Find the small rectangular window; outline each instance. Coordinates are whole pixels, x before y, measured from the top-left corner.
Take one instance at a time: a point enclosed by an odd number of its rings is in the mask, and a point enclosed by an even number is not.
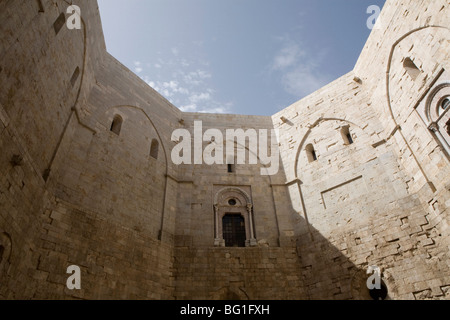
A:
[[[39,10],[38,12],[42,13],[44,12],[44,8],[41,0],[36,0],[38,5]]]
[[[234,165],[233,164],[229,164],[227,165],[228,169],[228,173],[233,173],[234,171]]]
[[[150,152],[150,156],[155,159],[158,159],[159,147],[159,142],[155,139],[153,139],[151,145]]]
[[[417,80],[415,79],[420,75],[421,71],[416,65],[411,58],[408,57],[404,59],[403,65],[406,71],[413,80]]]
[[[353,144],[353,140],[351,134],[349,133],[345,136],[347,136],[347,139],[349,144]]]
[[[80,71],[79,67],[77,67],[74,72],[72,76],[70,81],[72,86],[74,86],[79,76],[80,72]]]
[[[53,25],[55,32],[55,34],[58,34],[61,29],[64,25],[66,21],[65,18],[65,14],[63,13],[61,13],[54,23]]]
[[[112,124],[111,125],[110,131],[118,135],[120,135],[122,125],[123,121],[122,117],[120,115],[116,115],[113,120]]]
[[[347,125],[343,127],[342,126],[341,133],[344,144],[345,145],[349,145],[353,144],[354,141],[353,140],[352,135],[350,131],[350,127],[351,126]]]

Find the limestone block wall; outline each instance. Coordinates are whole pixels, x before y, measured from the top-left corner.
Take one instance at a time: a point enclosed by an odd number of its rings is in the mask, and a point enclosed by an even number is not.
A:
[[[420,116],[423,111],[421,106],[429,97],[432,88],[437,84],[448,81],[449,57],[449,26],[448,0],[430,2],[426,1],[393,1],[386,4],[381,16],[380,29],[375,29],[368,41],[357,63],[354,71],[367,86],[370,97],[370,102],[384,127],[383,137],[387,140],[392,139],[397,145],[394,149],[409,177],[408,185],[412,193],[421,190],[425,183],[429,185],[429,192],[425,195],[423,190],[419,193],[426,202],[432,198],[435,191],[441,192],[448,181],[448,157],[442,157],[443,148],[434,133],[427,129],[428,125]],[[409,71],[405,64],[408,58],[417,69],[417,75]],[[372,55],[375,50],[378,55]],[[390,31],[395,28],[395,33]]]
[[[106,54],[97,4],[92,1],[81,1],[83,23],[81,30],[68,30],[60,18],[69,4],[64,1],[2,1],[2,64],[0,68],[1,86],[0,98],[2,162],[0,245],[2,249],[0,269],[1,288],[0,297],[11,299],[24,298],[89,299],[122,298],[159,299],[172,297],[172,252],[170,244],[174,233],[174,207],[176,184],[165,179],[169,171],[166,150],[171,130],[162,133],[157,120],[177,122],[179,111],[111,57]],[[79,292],[66,291],[67,268],[71,263],[82,267],[83,290]],[[117,113],[125,119],[120,136],[110,132],[111,121]],[[142,90],[138,99],[122,85],[128,81],[136,83],[135,87]],[[155,140],[159,145],[157,159],[150,155],[150,145]],[[101,72],[105,65],[110,74]]]
[[[128,227],[151,234],[155,239],[163,239],[169,243],[173,241],[175,221],[176,183],[168,177],[176,175],[177,169],[170,160],[170,151],[174,144],[170,139],[173,129],[178,127],[181,112],[139,78],[104,51],[98,48],[98,31],[101,27],[98,17],[92,23],[99,23],[92,35],[92,48],[88,56],[92,72],[95,76],[86,80],[91,82],[88,93],[79,108],[72,138],[66,145],[68,157],[61,154],[59,162],[64,169],[59,176],[57,191],[57,197],[72,203],[82,203],[85,207],[102,212],[121,223],[126,221]],[[115,116],[120,116],[122,123],[119,136],[110,130]],[[151,155],[151,148],[155,142],[157,155]]]
[[[299,262],[295,248],[196,248],[192,249],[180,248],[175,248],[175,267],[178,272],[175,278],[176,289],[175,298],[179,300],[289,300],[307,299],[307,296],[299,266]]]
[[[357,267],[353,276],[344,277],[341,282],[352,283],[352,287],[366,289],[359,282],[368,265],[379,265],[384,271],[384,280],[393,299],[448,298],[449,269],[446,262],[448,258],[448,159],[443,149],[414,109],[425,96],[431,84],[436,82],[436,75],[446,75],[440,71],[446,65],[448,36],[445,28],[424,28],[424,26],[442,23],[449,15],[445,13],[449,5],[445,1],[429,2],[391,2],[387,3],[380,18],[385,24],[371,35],[354,71],[273,116],[274,126],[281,128],[280,147],[294,209],[310,224],[299,232],[299,257],[307,256],[305,268],[312,268],[312,283],[305,282],[314,297],[332,297],[326,291],[320,290],[321,280],[330,282],[329,267],[340,263],[311,251],[316,245],[315,235],[323,236]],[[409,50],[408,55],[416,55],[422,72],[413,84],[400,56],[406,54],[389,54],[403,34],[422,28],[420,37],[407,37],[409,42],[397,47]],[[348,126],[354,144],[348,145],[341,133],[344,126]],[[385,70],[391,62],[395,60],[391,67],[388,82]],[[307,145],[313,145],[315,161],[311,161],[311,149]],[[322,287],[329,289],[332,284],[328,283]]]
[[[79,93],[81,82],[81,75],[84,65],[85,40],[83,32],[71,32],[67,27],[58,27],[58,19],[65,8],[54,6],[49,0],[41,13],[37,1],[6,1],[1,3],[3,35],[1,49],[2,64],[1,81],[3,87],[0,96],[0,103],[21,137],[24,146],[32,157],[37,170],[46,178],[52,159],[73,107],[79,97]],[[46,141],[45,147],[41,146],[41,140]]]
[[[1,168],[0,243],[2,254],[0,261],[0,297],[11,299],[24,299],[34,297],[41,280],[41,275],[37,270],[41,253],[42,215],[51,197],[48,190],[53,182],[48,179],[50,170],[73,106],[79,97],[83,67],[84,37],[82,32],[69,34],[67,29],[57,27],[55,23],[62,12],[61,2],[43,1],[41,8],[38,1],[5,1],[0,4],[1,32],[0,98],[1,158]]]
[[[157,241],[151,234],[144,232],[139,232],[105,216],[100,212],[92,211],[82,206],[56,199],[44,213],[45,219],[43,226],[44,231],[41,236],[42,242],[42,252],[34,276],[39,278],[40,282],[34,297],[38,299],[144,299],[150,300],[169,299],[173,298],[173,250],[171,246]],[[70,290],[65,286],[68,276],[65,269],[70,265],[80,266],[81,272],[81,290]]]
[[[235,187],[240,188],[250,195],[253,211],[256,240],[271,246],[280,246],[280,238],[292,237],[294,228],[292,210],[277,210],[276,206],[277,200],[274,195],[280,182],[285,180],[283,167],[275,164],[278,170],[275,175],[262,175],[261,170],[267,174],[266,168],[271,166],[261,164],[259,157],[256,164],[249,164],[249,143],[247,138],[246,146],[241,146],[235,140],[235,155],[238,147],[245,147],[246,157],[245,164],[236,164],[233,168],[234,172],[228,173],[226,146],[223,147],[223,164],[208,165],[208,164],[181,165],[178,178],[180,180],[179,199],[177,213],[177,235],[182,246],[186,245],[196,247],[211,247],[214,243],[214,235],[215,227],[214,212],[215,198],[221,189]],[[192,140],[192,151],[194,147],[194,122],[201,122],[203,127],[203,133],[209,129],[216,129],[220,131],[225,143],[221,145],[228,145],[232,142],[226,140],[226,130],[241,129],[245,131],[252,128],[257,135],[263,130],[267,131],[267,144],[270,156],[271,122],[269,117],[229,115],[210,115],[190,113],[183,114],[184,127],[191,132]],[[202,150],[210,146],[210,142],[206,141],[202,145]]]
[[[24,299],[33,297],[37,286],[38,276],[36,272],[39,256],[39,250],[41,243],[39,239],[42,229],[40,218],[48,199],[45,189],[45,184],[40,173],[33,167],[33,160],[23,147],[18,142],[18,134],[14,127],[10,125],[9,117],[1,109],[0,124],[0,232],[1,257],[0,262],[0,299]],[[15,165],[10,162],[15,156],[23,158],[19,165]]]
[[[418,1],[410,2],[393,1],[387,3],[382,15],[383,26],[378,30],[374,30],[373,36],[368,40],[354,71],[362,76],[363,81],[367,79],[372,93],[371,99],[374,110],[385,125],[384,139],[393,141],[393,149],[404,168],[409,192],[417,195],[425,212],[429,227],[424,229],[422,237],[432,238],[435,242],[440,244],[432,259],[437,260],[448,259],[448,252],[445,248],[449,241],[448,235],[449,193],[448,183],[449,179],[449,158],[444,146],[436,133],[428,128],[436,119],[428,118],[424,115],[431,110],[436,110],[439,101],[432,99],[436,96],[447,94],[444,90],[437,91],[436,89],[449,81],[449,1]],[[387,23],[396,24],[396,33],[389,33],[386,28]],[[448,114],[443,121],[439,121],[439,131],[443,131]],[[429,289],[423,291],[425,296],[433,295]],[[449,278],[445,267],[441,276]],[[374,50],[380,53],[370,58]]]
[[[69,3],[61,0],[8,1],[0,3],[0,204],[0,298],[5,299],[359,299],[368,299],[366,267],[376,265],[382,268],[384,282],[392,299],[448,299],[450,286],[448,217],[450,202],[450,161],[438,133],[427,128],[435,119],[442,128],[448,118],[430,119],[437,112],[435,96],[443,96],[449,80],[449,0],[423,1],[388,1],[381,15],[380,28],[373,31],[353,71],[271,117],[183,113],[106,52],[97,2],[82,0],[82,30],[69,30],[61,20]],[[225,137],[227,129],[279,130],[276,150],[280,153],[279,171],[273,176],[260,175],[264,165],[238,164],[229,173],[227,165],[187,164],[175,166],[170,155],[177,142],[171,138],[175,129],[186,129],[193,134],[195,121],[202,121],[203,129],[219,129]],[[223,248],[217,238],[218,215],[251,208],[252,222],[246,214],[246,233],[255,235],[247,248]],[[83,291],[68,291],[66,285],[68,265],[81,266]],[[232,194],[239,203],[235,206],[226,204]],[[121,117],[120,131],[112,122]]]

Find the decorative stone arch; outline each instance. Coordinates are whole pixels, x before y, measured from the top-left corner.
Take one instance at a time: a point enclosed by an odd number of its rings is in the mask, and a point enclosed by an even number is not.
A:
[[[243,288],[239,287],[235,287],[227,286],[228,287],[223,287],[215,292],[214,292],[212,296],[213,300],[225,300],[229,301],[250,300],[250,299],[248,295]]]
[[[450,82],[444,82],[436,86],[428,95],[425,102],[425,110],[423,111],[426,117],[422,117],[427,127],[445,150],[448,156],[450,156],[450,107],[448,107],[444,110],[441,106],[444,101],[450,98]],[[420,109],[418,114],[421,114]]]
[[[231,214],[241,215],[244,220],[245,224],[245,233],[246,235],[245,246],[248,247],[257,245],[254,229],[253,206],[250,196],[243,190],[237,187],[225,187],[217,192],[214,198],[215,237],[214,246],[219,247],[225,247],[225,241],[223,233],[223,219],[226,214]]]
[[[391,102],[391,78],[390,80],[393,60],[396,49],[402,41],[414,34],[430,28],[447,30],[446,31],[450,31],[450,28],[444,26],[436,25],[427,25],[411,30],[402,36],[392,44],[389,55],[387,60],[386,69],[386,100],[390,116],[394,122],[395,126],[397,126],[398,119],[395,117],[392,103]]]
[[[155,124],[147,113],[143,108],[131,105],[117,105],[108,108],[105,112],[104,116],[108,121],[112,122],[115,115],[119,115],[123,120],[124,122],[127,120],[128,116],[124,110],[130,109],[132,110],[136,110],[140,111],[147,120],[149,125],[153,128],[157,136],[154,140],[158,143],[158,147],[161,147],[162,153],[163,151],[164,161],[166,165],[166,176],[168,173],[168,163],[169,165],[168,158],[166,148],[163,142],[163,140],[159,130],[155,125]],[[149,150],[151,149],[151,145],[149,145]]]
[[[393,66],[394,55],[399,44],[409,37],[417,33],[427,29],[444,30],[447,34],[447,38],[450,33],[450,28],[439,25],[425,25],[409,31],[392,44],[386,65],[386,101],[389,113],[393,123],[393,126],[397,128],[401,128],[399,124],[403,121],[396,116],[394,110],[394,106],[392,102],[392,93],[391,70]],[[441,146],[446,150],[447,156],[450,156],[450,148],[447,140],[447,144],[442,133],[444,132],[448,134],[450,139],[450,132],[445,132],[445,130],[440,130],[436,123],[428,123],[424,118],[424,116],[419,114],[422,118],[435,138],[439,140]],[[427,182],[428,182],[433,192],[435,191],[434,184],[429,179],[426,173],[417,159],[413,157],[414,158],[418,168]],[[406,145],[411,153],[414,154],[412,149],[407,140],[403,135],[400,129],[400,133],[403,141]],[[450,119],[449,121],[448,125],[450,126]]]
[[[296,179],[300,179],[299,174],[298,167],[300,159],[302,152],[306,152],[306,143],[313,130],[317,127],[322,123],[328,121],[338,121],[343,123],[342,128],[346,127],[357,128],[363,133],[367,136],[369,136],[369,133],[359,125],[351,121],[345,119],[333,117],[326,118],[324,117],[319,117],[313,124],[309,126],[303,137],[297,144],[295,148],[296,152],[293,170],[294,170],[293,175]],[[374,132],[372,132],[374,136],[378,137],[378,135]]]
[[[157,136],[156,141],[158,141],[160,147],[162,151],[163,158],[161,158],[164,162],[165,168],[164,191],[161,212],[161,219],[158,240],[162,240],[163,238],[164,225],[166,209],[166,201],[168,190],[168,180],[170,176],[169,171],[169,162],[168,155],[164,141],[160,132],[154,122],[148,114],[143,108],[137,106],[129,105],[117,105],[110,107],[105,111],[103,115],[106,119],[116,112],[122,116],[125,121],[127,117],[127,114],[121,110],[132,109],[137,110],[141,112],[148,121],[150,126],[154,129]]]
[[[377,142],[381,140],[375,141],[373,140],[380,136],[372,130],[365,128],[350,120],[337,117],[325,117],[321,116],[311,125],[309,125],[307,130],[303,134],[303,136],[295,146],[294,150],[296,150],[293,169],[292,167],[289,172],[293,178],[289,183],[288,189],[291,199],[298,199],[298,201],[293,203],[293,208],[299,215],[303,215],[309,228],[310,224],[308,216],[309,210],[306,206],[303,194],[304,176],[303,178],[299,169],[299,165],[303,154],[308,152],[307,148],[308,140],[314,130],[324,122],[331,121],[338,121],[342,123],[341,128],[348,126],[357,130],[366,136],[367,141]],[[312,161],[310,165],[316,165],[319,161]],[[373,143],[371,147],[375,147]]]

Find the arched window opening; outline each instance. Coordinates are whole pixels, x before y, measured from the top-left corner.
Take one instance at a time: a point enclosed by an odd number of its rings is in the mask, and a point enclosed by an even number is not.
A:
[[[66,20],[65,19],[65,14],[63,13],[61,13],[56,20],[53,25],[56,36],[57,35],[61,29],[65,24]]]
[[[235,152],[234,156],[229,155],[228,154],[226,158],[227,170],[228,173],[232,173],[236,172],[236,168],[235,164],[237,163],[236,154],[236,149]]]
[[[312,144],[308,144],[305,149],[307,156],[308,160],[310,163],[318,160],[317,155],[314,148]]]
[[[445,97],[439,105],[438,108],[438,115],[440,116],[446,111],[450,108],[450,97]]]
[[[245,227],[245,222],[243,217],[239,214],[226,214],[223,218],[222,224],[223,226],[223,237],[225,241],[225,247],[245,247],[246,236]]]
[[[159,142],[155,139],[153,139],[151,145],[150,152],[150,156],[155,159],[158,159],[159,147]]]
[[[388,294],[388,290],[387,287],[383,281],[381,281],[380,289],[375,289],[377,288],[371,289],[369,289],[369,293],[372,299],[375,300],[384,300],[386,299]]]
[[[406,57],[403,63],[403,66],[411,78],[414,80],[418,77],[421,72],[420,70],[411,59],[412,58]]]
[[[346,126],[341,129],[341,134],[344,141],[344,144],[347,145],[353,144],[353,139],[349,129],[349,126]]]
[[[450,119],[449,119],[446,124],[446,131],[449,136],[450,136]]]
[[[119,135],[120,135],[122,125],[123,121],[122,117],[118,115],[115,115],[110,130],[111,131],[116,134]]]

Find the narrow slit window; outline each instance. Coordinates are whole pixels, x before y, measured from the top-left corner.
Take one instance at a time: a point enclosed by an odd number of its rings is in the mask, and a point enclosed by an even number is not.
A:
[[[384,282],[382,281],[381,280],[380,287],[378,290],[377,288],[369,289],[369,293],[372,299],[375,300],[385,300],[388,296],[388,289]]]
[[[55,34],[58,34],[61,29],[64,25],[66,21],[65,18],[65,14],[63,13],[61,13],[54,23],[53,25],[55,32]]]
[[[232,164],[228,164],[227,167],[228,173],[233,173],[234,171],[234,165]]]
[[[411,78],[414,80],[418,77],[421,72],[419,68],[416,65],[411,59],[412,58],[406,57],[403,63],[403,66]]]
[[[347,145],[353,144],[354,141],[353,140],[352,136],[350,132],[349,126],[346,126],[341,129],[341,134],[344,141],[344,144]]]
[[[3,258],[4,248],[1,244],[0,246],[0,263],[1,263]]]
[[[121,130],[123,121],[122,117],[118,115],[116,115],[111,125],[110,131],[118,135],[120,135]]]
[[[44,8],[41,0],[36,0],[38,5],[39,10],[38,12],[42,13],[44,12]]]
[[[80,71],[79,67],[77,67],[74,72],[72,76],[70,81],[72,86],[74,86],[79,76],[80,72]]]
[[[308,160],[310,163],[318,160],[317,155],[315,150],[312,144],[308,144],[305,149],[306,151],[307,156]]]
[[[150,156],[155,159],[158,159],[159,147],[159,142],[155,139],[153,139],[151,145],[150,152]]]

